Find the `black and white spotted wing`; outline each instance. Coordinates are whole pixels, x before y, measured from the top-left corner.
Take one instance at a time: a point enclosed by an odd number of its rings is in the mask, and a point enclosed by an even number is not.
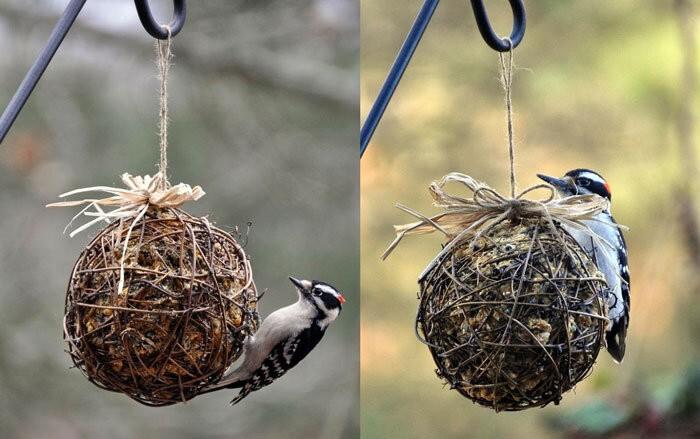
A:
[[[251,393],[264,387],[270,384],[282,376],[290,369],[299,363],[304,357],[308,355],[323,337],[325,330],[320,329],[319,325],[315,324],[309,328],[302,331],[295,336],[292,336],[281,341],[272,349],[269,356],[265,359],[261,365],[243,385],[241,390],[237,397],[230,402],[234,405],[239,402]]]
[[[618,230],[619,245],[618,248],[618,261],[621,268],[620,276],[622,280],[621,285],[621,294],[623,302],[623,312],[618,318],[613,320],[611,329],[606,334],[607,349],[610,353],[617,361],[621,361],[625,353],[626,344],[625,340],[629,323],[630,303],[630,276],[628,268],[628,258],[626,249],[626,245],[623,234]]]

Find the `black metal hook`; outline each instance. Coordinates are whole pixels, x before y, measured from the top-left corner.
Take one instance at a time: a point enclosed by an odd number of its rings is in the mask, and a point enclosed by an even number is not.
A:
[[[509,39],[500,38],[493,29],[490,23],[486,9],[482,0],[471,0],[472,9],[474,13],[478,28],[485,42],[493,49],[499,52],[506,52],[518,46],[524,37],[526,25],[526,18],[523,0],[509,0],[513,15],[513,27]]]
[[[141,22],[146,31],[152,36],[157,39],[164,40],[169,37],[173,37],[180,32],[184,25],[186,17],[186,11],[185,0],[174,0],[174,11],[173,18],[168,26],[170,29],[170,36],[166,27],[156,22],[152,14],[148,0],[134,0],[138,15]]]
[[[361,129],[360,138],[360,155],[363,155],[395,91],[423,35],[440,0],[425,0],[400,50],[378,95]],[[510,37],[505,39],[500,38],[494,31],[491,25],[484,5],[482,0],[470,0],[479,30],[485,42],[493,49],[499,52],[506,52],[518,46],[523,39],[526,25],[525,10],[523,0],[509,0],[513,15],[514,23]]]
[[[82,9],[87,0],[71,0],[53,30],[46,45],[28,72],[9,103],[0,117],[0,142],[1,144],[32,92]],[[186,16],[185,0],[174,0],[174,17],[170,24],[166,27],[159,24],[154,20],[147,0],[135,0],[135,5],[140,19],[147,32],[155,38],[160,39],[167,39],[169,33],[171,37],[178,34],[184,25]]]

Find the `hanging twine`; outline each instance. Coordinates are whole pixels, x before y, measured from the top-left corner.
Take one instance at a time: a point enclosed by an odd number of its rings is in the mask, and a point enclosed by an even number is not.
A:
[[[171,31],[170,27],[165,25],[168,35],[166,41],[156,40],[155,45],[157,53],[158,75],[160,87],[159,90],[159,136],[160,156],[159,169],[162,176],[162,189],[166,189],[168,184],[167,171],[168,124],[169,123],[168,114],[168,79],[172,57],[171,47],[172,47]]]
[[[512,89],[513,71],[513,44],[509,37],[505,39],[509,44],[510,49],[508,53],[508,62],[506,63],[503,53],[499,52],[499,59],[501,67],[501,81],[504,91],[506,105],[507,121],[507,130],[509,150],[510,174],[511,198],[514,198],[517,190],[517,185],[515,173],[515,154],[513,121],[512,98],[511,93]]]
[[[52,203],[46,207],[74,207],[84,205],[85,207],[73,217],[66,227],[64,234],[79,217],[88,217],[88,221],[74,229],[69,235],[72,237],[100,222],[110,223],[115,220],[123,221],[133,218],[124,242],[120,267],[120,279],[117,291],[121,293],[124,283],[124,265],[129,241],[133,228],[144,216],[150,207],[164,208],[178,208],[188,201],[197,201],[206,194],[200,186],[192,187],[184,182],[171,187],[167,178],[168,118],[168,77],[172,55],[170,28],[166,42],[156,41],[159,87],[159,147],[160,151],[159,172],[154,175],[134,176],[128,173],[123,173],[121,179],[126,188],[103,186],[96,186],[76,189],[59,195],[60,199],[90,192],[101,192],[111,195],[103,198],[85,198],[77,200]],[[113,209],[104,211],[103,207]]]
[[[473,245],[477,240],[503,221],[521,218],[544,218],[556,236],[563,240],[555,222],[590,236],[594,243],[605,248],[607,257],[612,258],[613,245],[597,234],[585,223],[589,221],[597,221],[595,217],[609,208],[609,200],[593,194],[559,197],[554,187],[548,184],[539,184],[529,187],[516,195],[517,185],[515,171],[515,151],[511,91],[513,75],[513,49],[512,44],[507,59],[503,54],[499,54],[501,70],[501,81],[505,93],[510,174],[511,197],[505,197],[486,184],[464,174],[458,173],[451,173],[432,183],[429,188],[435,206],[444,211],[431,218],[405,206],[397,204],[398,208],[417,218],[420,221],[394,226],[397,235],[380,258],[385,259],[391,254],[405,236],[425,234],[440,231],[449,239],[448,243],[426,268],[426,272],[444,255],[460,244],[468,240]],[[472,192],[472,198],[467,198],[453,195],[444,188],[448,182],[458,182]],[[537,190],[549,191],[548,195],[538,200],[527,199],[525,196]],[[601,222],[610,226],[624,228],[624,226]]]

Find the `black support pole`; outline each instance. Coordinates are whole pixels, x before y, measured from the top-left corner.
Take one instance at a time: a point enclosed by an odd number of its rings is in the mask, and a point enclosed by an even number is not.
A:
[[[46,45],[39,56],[30,69],[13,97],[0,118],[0,144],[3,142],[9,130],[31,94],[59,47],[87,0],[71,0],[52,32]]]

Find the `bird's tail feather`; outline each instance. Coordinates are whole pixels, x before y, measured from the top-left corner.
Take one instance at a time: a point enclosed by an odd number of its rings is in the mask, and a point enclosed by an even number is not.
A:
[[[615,322],[612,329],[606,333],[606,339],[607,349],[610,354],[617,363],[621,363],[624,357],[625,353],[626,344],[625,340],[626,336],[627,328],[626,322],[623,321],[619,322]]]
[[[232,406],[237,404],[251,393],[251,389],[244,387],[239,393],[237,397],[233,399],[230,403]]]
[[[224,389],[229,389],[240,388],[245,385],[245,381],[235,380],[228,380],[225,378],[219,382],[215,384],[208,386],[200,391],[199,394],[204,394],[213,392]]]

